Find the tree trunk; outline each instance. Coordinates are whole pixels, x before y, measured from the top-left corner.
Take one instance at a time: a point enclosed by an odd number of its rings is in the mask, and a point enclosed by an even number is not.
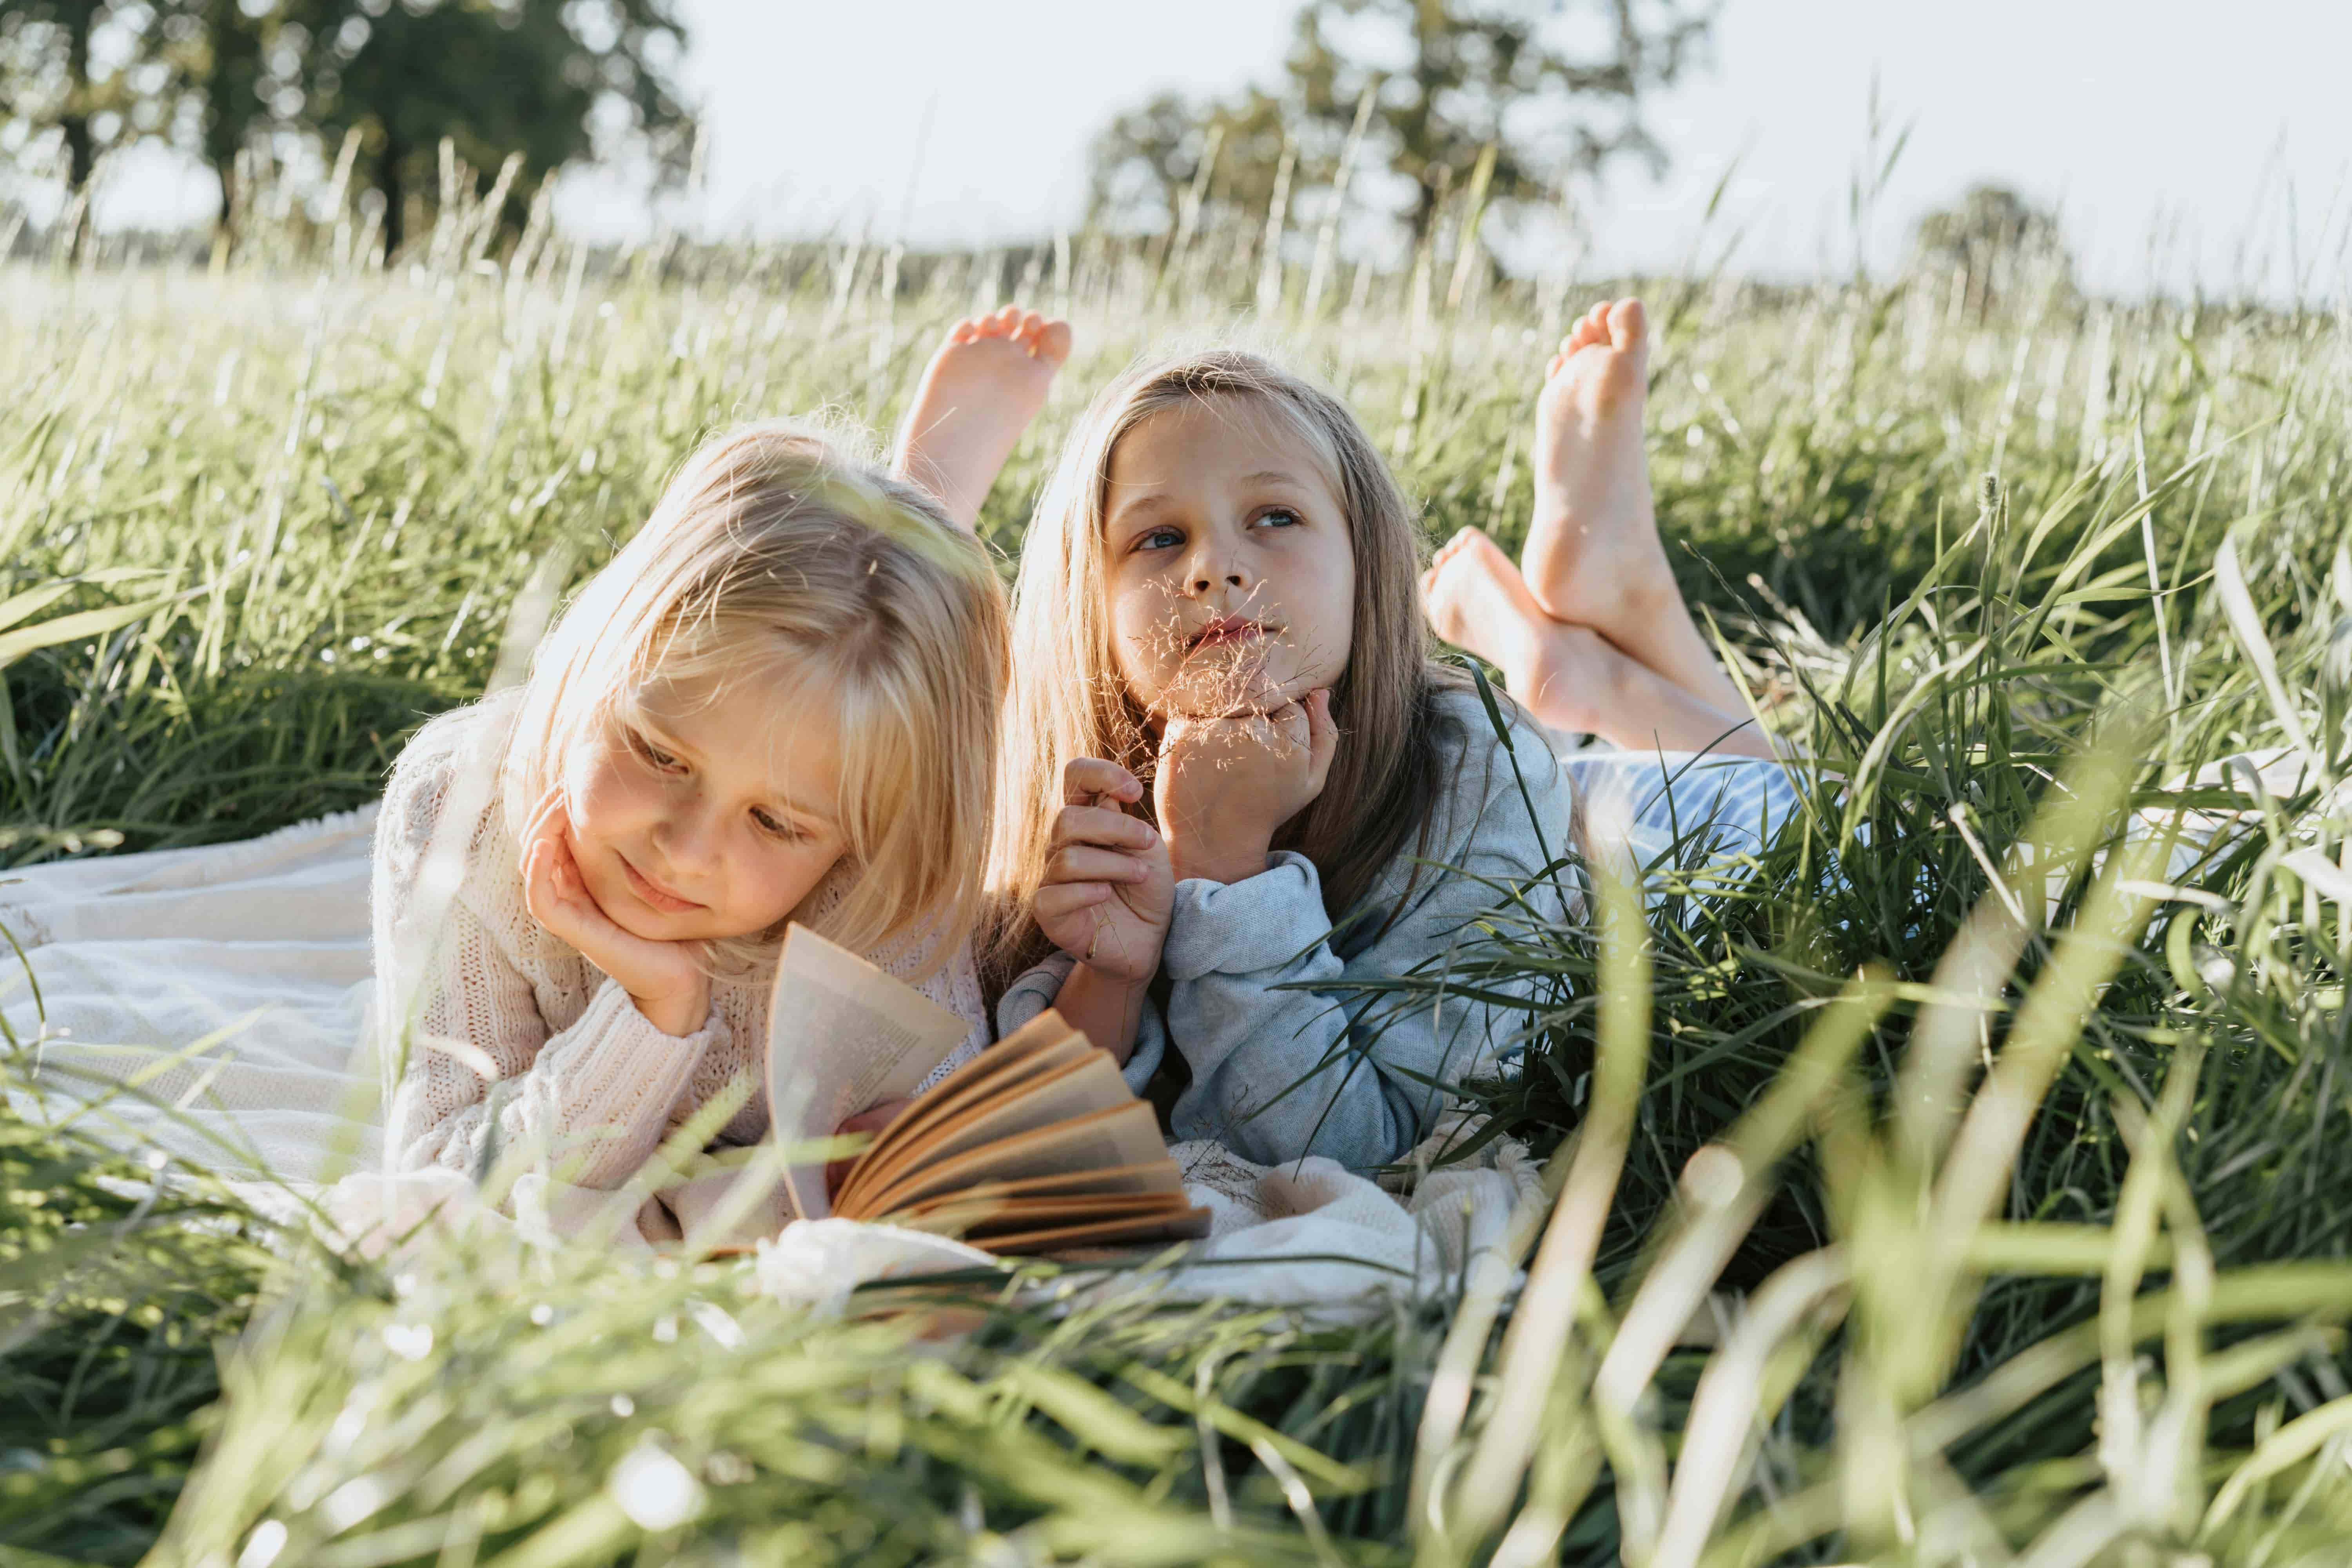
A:
[[[234,245],[238,216],[233,205],[237,153],[247,144],[248,129],[260,111],[255,90],[261,75],[260,41],[254,24],[243,16],[237,0],[208,0],[203,19],[209,46],[209,73],[202,83],[204,104],[201,140],[202,154],[215,174],[220,189],[220,206],[215,227],[215,249]]]
[[[59,118],[68,158],[65,249],[69,261],[80,261],[93,228],[89,201],[96,154],[87,107],[89,80],[90,43],[94,18],[90,8],[74,7],[68,14],[68,111]]]
[[[234,199],[236,186],[235,156],[233,150],[226,157],[218,159],[213,165],[219,190],[219,205],[214,230],[214,248],[226,261],[236,237]]]
[[[383,227],[385,264],[389,267],[394,260],[404,240],[405,203],[404,176],[405,147],[387,133],[385,144],[375,159],[375,184],[385,203]]]

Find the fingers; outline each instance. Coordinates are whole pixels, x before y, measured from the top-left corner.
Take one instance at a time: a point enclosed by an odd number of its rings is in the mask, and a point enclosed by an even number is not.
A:
[[[1045,872],[1045,883],[1111,883],[1138,884],[1150,880],[1151,867],[1138,857],[1112,850],[1075,844],[1055,851],[1047,858]]]
[[[544,929],[568,941],[573,940],[578,922],[574,916],[578,899],[570,887],[577,874],[559,847],[542,838],[533,844],[524,864],[524,889],[527,912]]]
[[[1108,807],[1081,805],[1066,806],[1057,813],[1049,837],[1048,850],[1072,845],[1087,845],[1111,850],[1147,851],[1159,843],[1159,835],[1150,823]]]
[[[1331,694],[1328,689],[1318,689],[1309,695],[1306,711],[1308,725],[1309,782],[1318,795],[1326,781],[1336,752],[1338,731],[1330,711]]]
[[[522,848],[527,857],[532,847],[552,835],[560,837],[569,823],[561,785],[547,791],[534,808],[521,835]]]
[[[1116,896],[1112,888],[1104,882],[1087,883],[1051,883],[1040,888],[1033,901],[1034,912],[1041,929],[1060,944],[1059,928],[1071,917],[1109,901]]]
[[[1064,773],[1065,805],[1095,805],[1102,797],[1131,803],[1142,798],[1141,783],[1128,770],[1106,760],[1078,757],[1066,764]]]
[[[914,1102],[909,1099],[901,1098],[886,1100],[845,1119],[837,1130],[841,1134],[877,1131],[888,1125],[906,1110]]]

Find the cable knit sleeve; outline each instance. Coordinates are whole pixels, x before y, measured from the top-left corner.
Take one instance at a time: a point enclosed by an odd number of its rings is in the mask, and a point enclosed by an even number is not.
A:
[[[398,763],[379,819],[373,889],[378,1016],[391,1031],[391,1061],[403,1064],[392,1098],[386,1148],[395,1169],[444,1165],[480,1179],[510,1150],[528,1147],[558,1177],[592,1187],[618,1187],[660,1146],[675,1106],[706,1052],[725,1043],[727,1025],[715,1012],[694,1036],[670,1037],[647,1021],[619,985],[568,952],[555,963],[533,963],[535,948],[553,945],[521,910],[519,871],[495,802],[494,711],[477,710],[442,719],[420,733]],[[550,1028],[541,994],[568,989],[586,1003],[564,1028]]]

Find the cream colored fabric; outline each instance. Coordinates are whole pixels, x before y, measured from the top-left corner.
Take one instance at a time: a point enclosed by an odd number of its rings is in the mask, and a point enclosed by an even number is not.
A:
[[[317,1182],[373,1163],[379,1150],[376,1077],[360,1043],[372,985],[366,896],[376,807],[370,806],[234,844],[81,860],[0,876],[0,928],[25,949],[25,964],[0,942],[0,1016],[26,1056],[10,1078],[12,1108],[23,1115],[81,1113],[86,1123],[117,1146],[146,1145],[233,1175]]]
[[[684,1118],[726,1093],[749,1094],[716,1141],[743,1146],[763,1138],[770,1122],[763,1078],[770,992],[766,984],[714,984],[710,1016],[697,1035],[673,1038],[646,1021],[618,985],[529,916],[515,845],[492,784],[512,709],[496,701],[437,719],[419,733],[396,765],[378,825],[373,898],[376,952],[397,959],[378,971],[377,1005],[383,1018],[405,1023],[406,1068],[392,1098],[386,1144],[393,1167],[485,1171],[501,1152],[523,1146],[545,1152],[551,1167],[582,1186],[614,1188],[636,1171]],[[980,988],[968,949],[916,988],[973,1026],[948,1068],[973,1055],[988,1039]],[[819,920],[846,894],[845,879],[823,883],[800,913]],[[922,954],[913,952],[868,955],[883,969],[911,979]]]
[[[1276,1168],[1255,1165],[1211,1142],[1177,1143],[1170,1152],[1185,1172],[1187,1197],[1212,1212],[1210,1236],[1147,1268],[1085,1275],[1079,1298],[1053,1280],[1039,1296],[1056,1304],[1139,1295],[1165,1300],[1225,1300],[1305,1310],[1330,1321],[1381,1310],[1384,1300],[1446,1293],[1459,1287],[1476,1258],[1490,1253],[1517,1279],[1511,1218],[1540,1203],[1541,1165],[1513,1140],[1498,1138],[1454,1165],[1433,1164],[1477,1131],[1478,1118],[1452,1117],[1410,1155],[1407,1173],[1378,1184],[1319,1156]],[[467,1245],[496,1257],[507,1247],[595,1247],[621,1266],[647,1266],[687,1215],[667,1196],[599,1191],[524,1174],[499,1213],[465,1179],[438,1168],[399,1174],[352,1176],[324,1194],[320,1207],[341,1242],[377,1256],[392,1248]],[[759,1247],[754,1274],[761,1289],[780,1300],[823,1311],[838,1310],[859,1286],[1002,1265],[990,1255],[947,1237],[847,1219],[793,1220]]]
[[[539,1144],[580,1157],[567,1174],[588,1185],[616,1185],[685,1117],[740,1078],[748,1099],[718,1133],[720,1143],[757,1142],[768,1128],[763,1071],[769,996],[765,985],[718,986],[706,1028],[683,1041],[660,1034],[585,958],[541,931],[524,908],[517,854],[495,796],[495,764],[511,708],[494,702],[436,719],[401,756],[383,804],[241,843],[67,862],[0,879],[0,925],[27,952],[29,979],[0,942],[0,1017],[31,1054],[37,1094],[55,1110],[102,1096],[90,1123],[121,1144],[146,1141],[227,1173],[311,1184],[383,1163],[470,1173],[487,1152]],[[967,952],[917,987],[972,1026],[941,1073],[976,1052],[988,1039],[977,977]],[[406,1064],[383,1117],[390,1055],[373,1050],[372,1019],[405,1020]],[[845,892],[838,879],[814,893],[803,914],[819,919]],[[919,966],[919,953],[868,955],[903,978]]]

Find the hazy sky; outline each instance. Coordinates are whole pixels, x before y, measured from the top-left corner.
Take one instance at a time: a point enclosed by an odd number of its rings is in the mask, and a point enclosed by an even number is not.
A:
[[[2150,280],[2227,286],[2250,271],[2276,292],[2298,265],[2327,290],[2343,280],[2352,121],[2343,71],[2352,57],[2352,2],[2327,0],[1725,0],[1707,65],[1649,108],[1650,126],[1675,159],[1663,182],[1626,167],[1594,196],[1592,268],[1672,263],[1692,242],[1711,188],[1738,162],[1717,234],[1747,231],[1739,254],[1748,267],[1782,274],[1849,264],[1854,251],[1845,195],[1865,143],[1873,76],[1887,120],[1914,129],[1867,238],[1874,257],[1893,256],[1916,214],[1981,177],[2006,181],[2058,205],[2093,282],[2126,289]],[[694,31],[687,77],[711,126],[709,188],[691,217],[704,227],[789,230],[861,225],[917,240],[1012,238],[1073,221],[1083,201],[1087,140],[1114,111],[1164,86],[1214,92],[1276,74],[1294,8],[1285,0],[684,0]],[[209,194],[152,158],[119,170],[100,214],[112,220],[209,211]],[[560,209],[572,226],[609,232],[644,222],[644,206],[609,181],[577,181]]]

